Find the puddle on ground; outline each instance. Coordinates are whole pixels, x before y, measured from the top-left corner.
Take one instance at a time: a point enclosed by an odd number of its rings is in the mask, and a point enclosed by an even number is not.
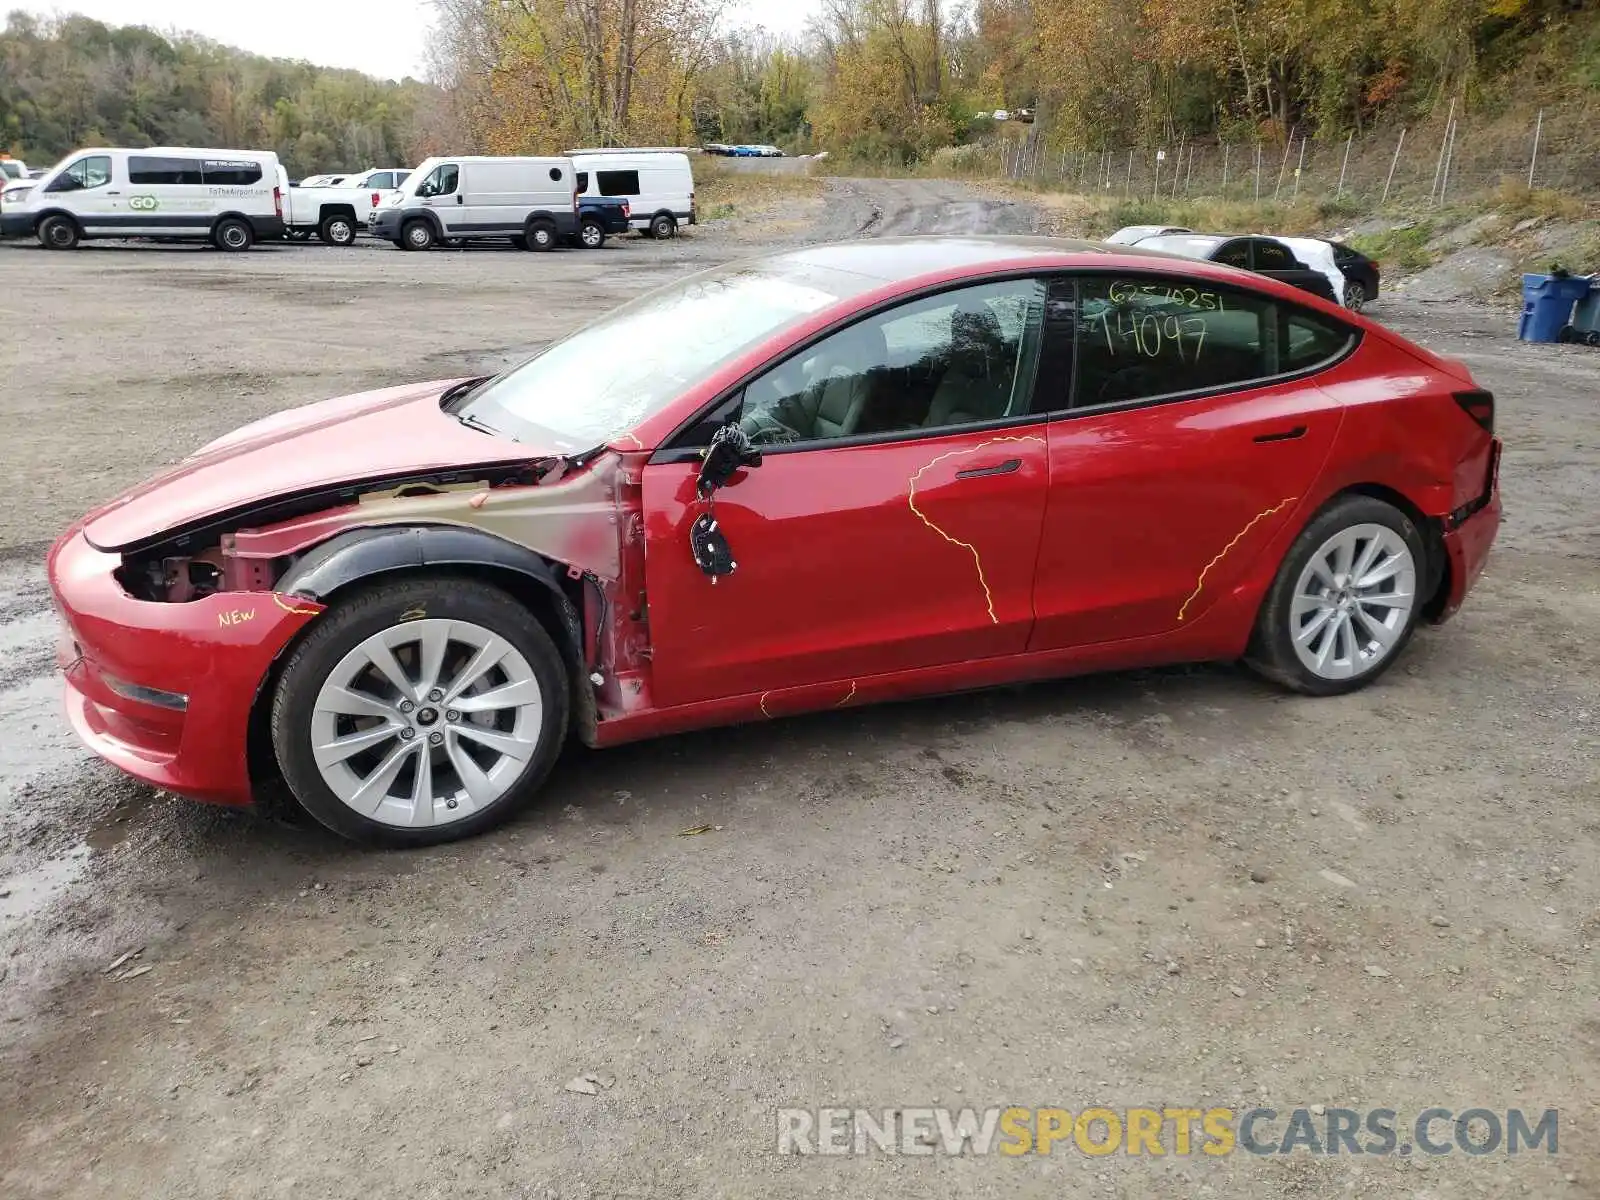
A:
[[[15,802],[22,785],[53,770],[57,770],[85,760],[88,755],[72,733],[62,708],[62,682],[55,673],[51,672],[0,692],[0,763],[0,814]]]
[[[90,844],[81,843],[65,853],[49,857],[29,869],[14,873],[0,866],[0,927],[34,916],[47,906],[86,872],[91,851]]]

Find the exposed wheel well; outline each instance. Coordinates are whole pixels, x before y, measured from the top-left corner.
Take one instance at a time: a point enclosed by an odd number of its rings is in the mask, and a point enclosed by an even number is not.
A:
[[[447,576],[489,583],[510,595],[530,611],[552,637],[568,668],[574,717],[573,729],[580,732],[594,721],[593,690],[586,685],[583,646],[573,644],[571,633],[561,615],[557,601],[548,586],[517,570],[489,565],[444,563],[388,570],[349,581],[326,595],[323,603],[338,603],[338,599],[369,586],[415,576]],[[247,764],[257,807],[275,816],[298,808],[279,771],[271,735],[271,712],[273,699],[283,668],[302,639],[317,625],[313,620],[282,648],[260,682],[252,702],[247,729]],[[579,614],[583,613],[583,599],[577,583],[563,576],[562,583],[567,598]]]
[[[1449,593],[1450,574],[1449,561],[1444,547],[1442,526],[1439,520],[1425,515],[1405,494],[1377,482],[1352,485],[1328,500],[1329,504],[1343,495],[1356,494],[1368,496],[1390,504],[1405,514],[1417,528],[1422,538],[1427,559],[1423,566],[1422,592],[1425,599],[1420,611],[1422,619],[1433,619],[1442,610]]]
[[[354,207],[349,204],[327,204],[320,207],[319,212],[319,224],[332,217],[345,217],[353,221],[357,218]]]

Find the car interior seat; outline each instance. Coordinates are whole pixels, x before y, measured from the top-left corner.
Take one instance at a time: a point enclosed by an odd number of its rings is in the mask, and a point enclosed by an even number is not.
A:
[[[951,315],[951,347],[947,369],[933,395],[924,427],[933,427],[992,419],[1005,416],[1009,404],[1011,375],[1009,368],[1012,350],[1004,339],[998,318],[990,307],[982,301],[970,301]]]

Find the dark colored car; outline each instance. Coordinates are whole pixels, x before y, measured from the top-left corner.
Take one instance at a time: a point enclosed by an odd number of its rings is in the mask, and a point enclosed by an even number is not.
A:
[[[1354,311],[1361,311],[1364,306],[1378,297],[1380,282],[1379,263],[1346,244],[1335,241],[1330,243],[1333,250],[1335,263],[1346,279],[1344,305]]]
[[[529,802],[570,738],[596,748],[685,730],[1094,671],[1242,659],[1276,684],[1321,697],[1354,691],[1382,675],[1421,625],[1448,619],[1480,575],[1500,523],[1494,400],[1462,365],[1270,278],[1171,255],[1060,239],[880,238],[775,253],[692,275],[636,299],[497,377],[416,382],[282,412],[233,432],[72,524],[48,552],[70,721],[92,750],[150,785],[218,804],[246,804],[282,778],[305,811],[344,836],[395,846],[440,842],[490,828]],[[1434,646],[1424,673],[1468,642]]]
[[[1275,239],[1259,236],[1232,237],[1223,235],[1190,233],[1158,236],[1142,239],[1137,244],[1140,249],[1158,250],[1250,271],[1273,278],[1339,305],[1343,298],[1334,296],[1330,280],[1297,259],[1289,248]]]
[[[618,197],[579,196],[579,229],[571,238],[572,244],[588,249],[598,249],[603,246],[607,235],[629,232],[631,209],[627,199]],[[580,172],[579,178],[581,189],[583,176]]]

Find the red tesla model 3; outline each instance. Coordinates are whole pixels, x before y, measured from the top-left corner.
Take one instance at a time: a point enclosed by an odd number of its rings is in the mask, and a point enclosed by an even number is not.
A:
[[[823,246],[744,261],[686,278],[627,305],[498,377],[417,384],[318,403],[243,427],[72,525],[50,550],[49,575],[65,625],[62,648],[69,718],[89,747],[138,779],[197,799],[240,805],[280,777],[306,811],[340,834],[374,843],[410,846],[470,835],[503,820],[536,792],[569,736],[595,747],[691,728],[1065,674],[1196,660],[1240,660],[1289,689],[1326,696],[1369,684],[1397,659],[1418,623],[1449,617],[1481,571],[1500,522],[1492,399],[1465,370],[1364,319],[1255,274],[1128,248],[1036,239],[918,238]]]

